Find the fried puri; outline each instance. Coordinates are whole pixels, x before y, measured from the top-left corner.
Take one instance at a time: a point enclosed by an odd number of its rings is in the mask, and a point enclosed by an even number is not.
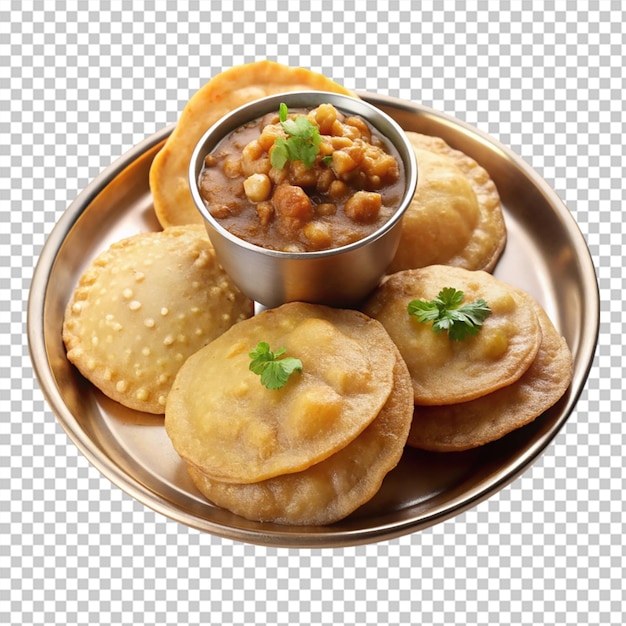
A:
[[[571,382],[573,367],[572,356],[564,338],[560,336],[546,313],[538,303],[532,302],[542,328],[542,340],[536,358],[519,380],[509,386],[469,402],[444,406],[416,406],[408,442],[410,446],[435,451],[461,451],[491,442],[531,422],[555,404],[563,395]]]
[[[68,358],[84,376],[109,397],[130,408],[155,414],[164,413],[167,396],[179,368],[188,357],[237,322],[252,315],[252,303],[234,286],[217,261],[215,253],[203,226],[172,227],[160,232],[141,233],[115,243],[97,257],[81,276],[65,312],[63,334]]]
[[[304,68],[294,68],[271,61],[263,60],[233,67],[213,77],[191,97],[181,113],[176,127],[156,156],[150,169],[149,182],[154,202],[155,213],[162,227],[192,223],[201,223],[201,217],[194,204],[188,184],[188,168],[193,150],[204,133],[221,118],[241,105],[273,94],[301,90],[310,90],[334,92],[350,95],[354,94],[329,78]]]
[[[364,305],[363,312],[381,322],[398,347],[407,364],[413,380],[415,404],[428,405],[451,404],[471,400],[511,384],[520,378],[535,358],[541,341],[541,329],[534,309],[527,300],[528,296],[483,271],[472,271],[454,267],[438,265],[399,272],[388,277]],[[407,306],[412,299],[433,300],[444,287],[451,287],[464,292],[467,303],[482,297],[492,310],[477,335],[468,337],[462,341],[451,341],[445,333],[434,333],[431,323],[422,323],[408,313]]]
[[[377,417],[359,436],[330,457],[300,472],[281,475],[258,483],[242,484],[229,484],[212,480],[193,466],[187,467],[195,486],[212,502],[248,519],[295,525],[315,525],[330,524],[344,518],[370,499],[377,493],[386,474],[394,468],[401,458],[413,415],[413,394],[410,376],[405,364],[397,353],[394,369],[392,392]]]
[[[442,139],[413,132],[406,132],[414,148],[418,165],[418,183],[414,197],[403,218],[402,233],[398,250],[390,268],[390,273],[437,264],[442,264],[462,267],[466,269],[492,271],[505,245],[506,231],[499,194],[487,171],[472,158],[460,151],[452,148]]]
[[[299,472],[329,457],[359,435],[376,417],[391,393],[396,352],[391,339],[379,323],[356,311],[332,309],[324,306],[300,303],[290,303],[263,312],[234,326],[188,359],[179,372],[168,398],[165,419],[165,427],[175,449],[182,458],[212,480],[234,483],[253,483],[287,473]],[[303,365],[302,373],[295,372],[281,389],[269,390],[261,384],[258,376],[249,370],[250,353],[260,341],[269,343],[271,350],[286,348],[286,355],[300,359]]]

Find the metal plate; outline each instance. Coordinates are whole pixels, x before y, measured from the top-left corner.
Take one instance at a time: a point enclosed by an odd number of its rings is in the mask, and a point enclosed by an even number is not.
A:
[[[183,524],[227,538],[265,545],[293,547],[327,547],[353,545],[388,539],[423,529],[452,517],[493,494],[522,473],[539,456],[567,420],[583,388],[593,359],[599,326],[599,296],[594,267],[584,239],[568,210],[544,181],[516,155],[490,137],[453,118],[420,105],[383,96],[359,94],[394,117],[406,129],[442,137],[452,146],[469,154],[489,171],[502,196],[509,241],[494,273],[498,277],[526,290],[536,297],[570,345],[574,358],[574,377],[570,388],[560,402],[531,424],[487,446],[461,453],[430,453],[407,449],[398,467],[387,476],[377,496],[346,519],[328,527],[296,527],[250,522],[212,505],[196,491],[164,431],[162,418],[129,410],[108,399],[86,382],[67,361],[61,335],[64,310],[81,273],[97,254],[119,239],[139,232],[160,229],[153,213],[148,178],[150,163],[173,128],[167,128],[139,144],[98,176],[67,209],[46,241],[32,281],[28,315],[28,337],[33,363],[41,388],[61,425],[78,448],[99,471],[124,491],[152,509]]]

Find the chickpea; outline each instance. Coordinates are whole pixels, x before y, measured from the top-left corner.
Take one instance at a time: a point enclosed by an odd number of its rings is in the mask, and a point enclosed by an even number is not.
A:
[[[337,205],[333,203],[319,203],[315,208],[316,214],[319,216],[328,216],[335,215],[337,211]]]
[[[330,225],[319,221],[311,221],[304,226],[303,233],[312,246],[316,249],[321,249],[329,247],[332,242],[332,231]]]
[[[241,176],[242,170],[242,164],[240,159],[236,158],[229,158],[224,161],[222,168],[224,173],[227,177],[231,179],[235,179]]]
[[[228,217],[232,214],[230,209],[227,204],[220,203],[215,204],[211,204],[209,207],[210,214],[217,219],[223,219]]]
[[[262,226],[266,226],[270,221],[274,213],[274,209],[272,203],[268,201],[264,201],[258,203],[256,207],[258,217],[260,222]]]
[[[318,192],[325,193],[329,190],[330,186],[335,179],[336,181],[335,175],[332,169],[328,168],[322,168],[319,174],[317,179],[316,188]]]
[[[337,112],[334,106],[330,104],[322,104],[315,110],[314,117],[314,121],[319,127],[321,134],[331,134],[332,127],[337,118]]]
[[[346,148],[345,151],[356,163],[360,165],[365,157],[366,151],[366,145],[360,140],[356,140],[352,146]]]
[[[332,136],[329,141],[332,146],[333,150],[340,150],[350,146],[354,143],[349,138],[341,136]]]
[[[354,116],[350,116],[345,119],[345,125],[355,128],[359,131],[359,137],[363,139],[368,142],[371,142],[371,135],[370,130],[364,120],[358,117]]]
[[[344,206],[344,211],[347,216],[354,221],[364,223],[372,222],[376,220],[382,206],[382,198],[380,194],[374,192],[362,191],[358,191],[347,200]]]
[[[359,139],[361,138],[361,134],[358,128],[354,126],[348,124],[344,124],[342,128],[342,136],[346,137],[352,140]]]
[[[332,166],[337,175],[340,176],[344,175],[354,170],[358,166],[358,162],[354,160],[348,152],[341,150],[336,150],[332,156]]]
[[[269,172],[268,175],[271,181],[276,185],[278,185],[286,182],[288,177],[288,173],[286,169],[279,169],[272,167]]]
[[[253,140],[244,147],[242,151],[241,167],[244,175],[249,176],[255,173],[269,173],[271,166],[268,155],[263,149],[259,141],[257,140]]]
[[[371,189],[378,189],[382,186],[382,182],[379,176],[377,175],[370,175],[368,178],[368,187]]]
[[[332,198],[337,199],[344,197],[349,191],[348,186],[344,182],[339,180],[336,180],[331,183],[328,191],[328,195]]]
[[[249,176],[243,183],[244,188],[246,195],[251,202],[261,202],[268,199],[270,195],[272,187],[272,184],[269,178],[266,174],[256,173]]]
[[[308,168],[300,161],[296,161],[289,163],[289,183],[303,187],[312,187],[316,185],[317,179],[317,170],[314,168]]]
[[[256,160],[262,157],[264,152],[265,152],[261,144],[258,140],[252,140],[243,148],[242,153],[243,161]]]
[[[268,152],[273,145],[277,137],[284,136],[284,132],[279,124],[272,124],[274,125],[269,125],[264,128],[258,140],[259,144],[264,151]]]
[[[344,124],[338,119],[333,123],[331,130],[329,134],[332,136],[337,137],[342,137],[343,135]]]
[[[368,165],[367,172],[369,176],[377,176],[380,181],[384,181],[386,183],[395,182],[399,177],[399,169],[397,161],[392,156],[381,151],[379,151],[375,158],[374,157]]]
[[[332,144],[326,137],[322,137],[319,147],[319,153],[321,157],[332,155],[334,148]]]

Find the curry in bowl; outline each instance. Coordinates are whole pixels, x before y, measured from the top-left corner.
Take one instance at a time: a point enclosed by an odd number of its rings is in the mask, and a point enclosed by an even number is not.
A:
[[[205,158],[198,182],[201,197],[212,216],[233,235],[264,248],[288,252],[308,252],[338,248],[362,239],[377,231],[398,210],[407,184],[402,160],[393,145],[362,117],[343,113],[331,104],[325,103],[313,108],[290,111],[282,102],[279,111],[262,116],[231,131]]]

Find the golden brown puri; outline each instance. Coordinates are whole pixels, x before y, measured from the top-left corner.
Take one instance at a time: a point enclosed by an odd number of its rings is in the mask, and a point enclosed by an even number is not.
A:
[[[407,134],[414,148],[418,165],[418,185],[413,199],[403,218],[402,233],[398,250],[389,270],[390,273],[437,264],[451,265],[473,270],[492,271],[506,243],[506,229],[499,194],[487,171],[468,155],[452,148],[443,139],[408,131]]]
[[[187,357],[208,343],[232,325],[252,314],[252,302],[241,294],[217,262],[214,250],[202,225],[170,228],[160,232],[141,233],[115,243],[97,257],[81,276],[65,312],[63,335],[68,358],[84,376],[109,397],[130,408],[151,413],[164,413],[166,399],[177,372]]]
[[[541,340],[541,330],[534,308],[528,304],[526,295],[484,271],[472,271],[449,266],[437,265],[413,270],[408,270],[391,275],[377,289],[363,307],[365,313],[381,322],[398,347],[407,364],[413,380],[415,403],[427,405],[451,404],[470,400],[510,384],[519,378],[534,360]],[[482,297],[492,310],[477,335],[468,337],[462,341],[451,341],[446,333],[435,334],[430,323],[422,323],[408,313],[407,306],[412,299],[433,300],[444,287],[451,287],[464,292],[466,303]]]
[[[534,301],[534,307],[542,329],[542,340],[536,358],[519,380],[509,386],[469,402],[444,406],[416,406],[408,444],[414,447],[435,451],[461,451],[491,442],[531,422],[555,404],[563,395],[571,382],[573,369],[572,356],[564,338],[560,336],[548,316],[540,305]]]
[[[402,455],[413,413],[413,398],[411,380],[406,366],[398,354],[395,362],[392,392],[378,415],[364,431],[344,447],[326,459],[300,472],[281,475],[257,483],[231,484],[213,481],[193,466],[188,466],[189,473],[199,490],[212,502],[248,519],[295,525],[320,525],[333,523],[344,518],[370,499],[377,493],[386,474],[397,465]]]
[[[166,430],[178,454],[209,477],[222,482],[243,483],[258,482],[277,475],[301,471],[333,454],[362,432],[376,417],[392,391],[395,349],[388,335],[379,323],[358,312],[302,303],[290,303],[263,312],[236,325],[188,359],[179,372],[167,402],[165,422]],[[250,352],[262,341],[268,343],[272,351],[286,348],[286,355],[300,359],[303,365],[302,373],[295,372],[282,389],[269,390],[261,384],[258,376],[249,370]]]
[[[176,127],[154,159],[150,172],[149,182],[154,201],[155,214],[162,227],[192,223],[201,223],[201,217],[193,201],[188,182],[188,168],[193,150],[202,136],[211,126],[228,113],[242,105],[269,95],[300,90],[310,90],[334,92],[350,95],[354,94],[329,78],[304,68],[294,68],[271,61],[265,60],[234,67],[216,75],[211,79],[192,96],[182,111]]]

